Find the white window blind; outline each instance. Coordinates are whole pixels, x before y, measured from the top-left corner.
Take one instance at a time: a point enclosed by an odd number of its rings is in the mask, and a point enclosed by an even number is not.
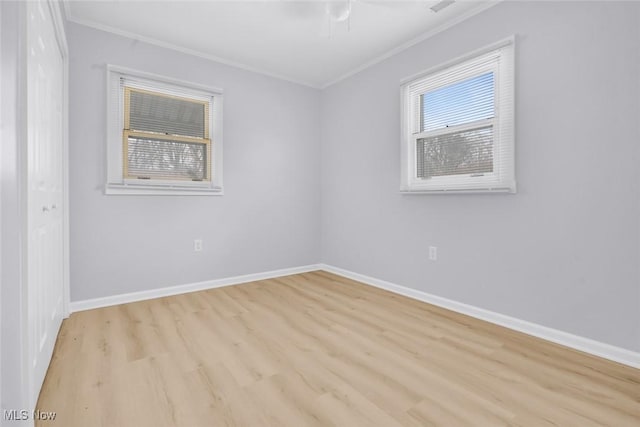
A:
[[[210,181],[209,154],[210,149],[209,128],[209,109],[213,99],[201,99],[185,94],[165,93],[153,90],[122,78],[121,82],[124,101],[123,141],[126,155],[123,173],[125,179],[168,180],[191,181]]]
[[[491,48],[438,68],[411,80],[403,85],[403,123],[404,129],[402,190],[422,192],[465,191],[515,191],[513,124],[513,41],[509,40]]]
[[[207,138],[205,125],[208,121],[208,107],[207,102],[199,102],[194,100],[165,95],[148,91],[132,90],[130,94],[130,129],[133,130],[194,137],[195,138]]]
[[[432,90],[420,95],[421,99],[421,120],[420,132],[431,131],[468,123],[480,120],[493,118],[495,113],[494,96],[494,72],[488,72],[469,78]]]
[[[222,94],[192,85],[142,73],[125,71],[110,66],[108,70],[109,96],[108,173],[107,194],[116,194],[203,194],[208,191],[221,193],[222,118]]]

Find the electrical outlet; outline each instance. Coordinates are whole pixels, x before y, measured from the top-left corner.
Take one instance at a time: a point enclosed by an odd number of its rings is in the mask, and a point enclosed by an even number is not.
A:
[[[203,243],[202,239],[195,239],[194,242],[194,251],[197,252],[201,252],[203,249]]]
[[[433,246],[430,246],[429,249],[429,260],[434,261],[438,260],[437,259],[437,247]]]

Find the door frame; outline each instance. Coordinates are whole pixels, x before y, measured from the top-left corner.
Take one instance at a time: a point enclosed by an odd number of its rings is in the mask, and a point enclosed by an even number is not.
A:
[[[27,360],[30,356],[29,345],[33,331],[29,330],[28,311],[28,279],[29,275],[28,256],[28,201],[27,104],[26,100],[27,92],[27,80],[23,77],[19,83],[18,91],[19,105],[18,117],[20,129],[20,151],[19,155],[21,211],[21,232],[23,244],[21,246],[21,312],[20,324],[22,341],[22,368],[24,409],[31,411],[35,409],[41,386],[32,383],[31,363]],[[63,198],[62,202],[63,252],[63,279],[62,312],[63,318],[68,318],[70,314],[70,299],[69,236],[69,183],[68,104],[69,82],[68,73],[69,55],[60,3],[54,0],[45,0],[52,18],[58,45],[62,54],[63,66],[62,144]],[[27,18],[26,5],[21,2],[19,11],[21,26],[19,37],[20,41],[20,48],[19,71],[21,76],[26,76],[27,66],[26,40],[27,34]]]
[[[69,220],[69,128],[68,130],[69,114],[68,102],[69,94],[69,53],[60,1],[47,0],[54,19],[55,29],[63,59],[63,99],[62,114],[63,126],[62,130],[63,134],[63,140],[62,155],[63,163],[62,167],[63,173],[63,276],[63,318],[68,318],[70,314],[70,276],[69,239],[70,235]]]

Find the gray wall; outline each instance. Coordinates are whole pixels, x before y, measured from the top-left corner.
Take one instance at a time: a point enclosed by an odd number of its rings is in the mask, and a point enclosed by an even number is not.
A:
[[[22,8],[15,2],[0,2],[1,28],[0,39],[1,43],[0,50],[1,63],[0,74],[0,107],[1,111],[0,164],[1,179],[0,192],[0,235],[2,236],[0,250],[0,261],[2,268],[0,272],[0,326],[0,409],[20,409],[26,407],[26,383],[22,380],[24,355],[21,322],[24,302],[21,285],[22,267],[20,256],[22,249],[22,216],[20,188],[22,183],[20,163],[21,153],[19,142],[21,133],[18,111],[20,104],[19,87],[22,83],[22,77],[19,73],[19,24],[24,17]],[[0,412],[0,425],[4,425],[3,414]],[[16,422],[12,425],[23,425]]]
[[[640,127],[640,3],[507,2],[496,6],[322,92],[322,259],[325,263],[632,350],[640,350],[640,203]],[[516,34],[517,195],[400,195],[399,190],[400,145],[399,80],[511,35]],[[428,245],[438,246],[438,262],[428,261]]]
[[[67,31],[70,53],[70,213],[71,301],[80,300],[316,263],[320,259],[319,219],[319,125],[320,93],[316,90],[74,24],[68,22]],[[224,89],[224,196],[104,196],[103,189],[105,178],[105,63],[119,65]],[[203,237],[204,251],[199,253],[193,252],[193,238]]]
[[[640,351],[640,168],[636,167],[640,156],[640,57],[640,3],[505,2],[321,92],[70,23],[68,27],[71,61],[70,125],[71,281],[72,301],[321,262],[633,350]],[[519,188],[517,195],[399,195],[399,80],[516,33],[517,176]],[[225,92],[225,196],[104,196],[105,62],[224,88]],[[195,237],[204,237],[204,252],[195,254],[191,246]],[[439,246],[439,260],[428,262],[429,245]]]

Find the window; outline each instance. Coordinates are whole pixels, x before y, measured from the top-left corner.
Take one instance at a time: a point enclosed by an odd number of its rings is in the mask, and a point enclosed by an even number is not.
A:
[[[514,149],[513,40],[510,39],[471,55],[422,74],[404,83],[402,87],[403,116],[402,173],[402,191],[423,193],[492,191],[515,192]]]
[[[222,194],[222,95],[221,91],[111,66],[108,69],[108,110],[107,165],[108,172],[106,194]]]

